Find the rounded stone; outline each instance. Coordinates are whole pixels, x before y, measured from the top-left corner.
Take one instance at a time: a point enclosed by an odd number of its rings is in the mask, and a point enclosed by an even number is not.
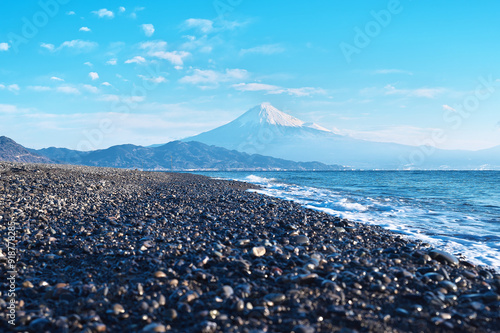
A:
[[[261,257],[265,255],[266,253],[266,248],[263,246],[259,246],[257,247],[253,247],[252,250],[252,255],[256,257]]]
[[[459,264],[459,260],[453,255],[444,251],[438,250],[433,250],[429,252],[429,254],[432,258],[437,260],[443,263],[445,263],[453,265],[457,265]]]

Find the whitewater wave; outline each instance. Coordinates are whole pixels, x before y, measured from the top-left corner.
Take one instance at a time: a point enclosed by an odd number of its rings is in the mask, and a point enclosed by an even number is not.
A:
[[[478,228],[481,224],[477,216],[464,215],[450,210],[442,211],[440,206],[433,207],[433,201],[412,201],[407,198],[389,197],[367,197],[351,192],[282,183],[273,178],[267,178],[255,175],[249,175],[238,180],[260,185],[261,189],[251,191],[279,198],[296,202],[307,208],[321,211],[325,213],[354,221],[381,226],[389,230],[423,241],[452,253],[465,255],[469,260],[477,264],[490,266],[500,271],[500,244],[499,237],[495,235],[477,235]],[[461,231],[452,235],[452,231],[457,229],[458,224]]]

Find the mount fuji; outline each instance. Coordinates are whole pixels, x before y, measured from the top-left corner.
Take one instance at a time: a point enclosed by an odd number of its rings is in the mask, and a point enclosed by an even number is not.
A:
[[[427,146],[411,146],[394,143],[375,142],[357,139],[347,136],[337,134],[317,124],[305,122],[279,110],[267,102],[252,108],[233,121],[214,129],[183,140],[184,142],[195,141],[248,153],[266,155],[296,161],[316,161],[328,164],[337,164],[362,169],[500,169],[500,155],[490,153],[499,149],[477,151],[443,150]]]

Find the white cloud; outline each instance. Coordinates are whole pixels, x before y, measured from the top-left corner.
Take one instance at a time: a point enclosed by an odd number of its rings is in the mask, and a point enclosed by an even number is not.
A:
[[[380,69],[372,72],[372,74],[398,74],[413,75],[413,73],[409,71],[397,69]]]
[[[76,94],[74,95],[80,94],[80,91],[76,88],[68,86],[59,86],[61,87],[57,87],[56,90],[58,92],[66,94]]]
[[[150,78],[143,75],[138,75],[138,77],[142,78],[144,80],[149,81],[155,83],[162,83],[167,81],[165,77],[161,76],[156,77],[152,77]]]
[[[185,58],[191,56],[191,53],[184,51],[166,51],[167,42],[160,40],[153,41],[143,42],[139,44],[139,48],[146,50],[149,56],[169,61],[176,66],[183,66]]]
[[[91,30],[91,29],[85,26],[84,26],[80,28],[79,31],[86,32],[90,32]]]
[[[81,40],[77,40],[65,41],[59,46],[57,50],[60,50],[64,48],[68,48],[73,49],[84,52],[90,51],[98,46],[99,45],[95,42]]]
[[[11,46],[7,43],[3,42],[1,43],[0,44],[0,51],[8,51],[10,47]]]
[[[101,18],[112,18],[114,17],[114,13],[112,11],[108,10],[105,8],[104,8],[97,11],[93,11],[91,12]]]
[[[53,76],[49,79],[56,81],[64,81],[64,79],[54,76]]]
[[[148,51],[148,52],[165,51],[167,46],[167,42],[160,40],[157,40],[153,41],[149,41],[140,43],[139,46],[140,49],[144,49]]]
[[[50,51],[54,51],[55,50],[55,46],[53,44],[45,43],[41,43],[40,45],[41,47],[46,49]]]
[[[105,94],[107,95],[103,95],[97,100],[101,101],[110,102],[118,102],[118,101],[129,104],[134,103],[142,102],[146,99],[145,98],[144,96],[122,96],[111,94]]]
[[[384,127],[367,130],[361,130],[339,129],[335,131],[337,134],[346,135],[358,139],[380,142],[393,142],[413,146],[428,145],[433,143],[427,139],[434,137],[437,133],[441,133],[443,129],[433,128],[423,128],[412,126],[400,125],[402,126],[394,126]]]
[[[8,104],[0,104],[0,113],[13,113],[18,111],[18,110],[17,106]]]
[[[101,85],[108,86],[113,86],[108,82],[105,82],[101,83]]]
[[[85,84],[84,83],[83,88],[86,90],[91,93],[98,93],[99,91],[100,90],[96,87],[91,85]]]
[[[5,89],[5,85],[1,84],[0,85],[0,89]]]
[[[268,44],[264,45],[258,46],[252,48],[244,49],[243,48],[240,52],[241,55],[250,54],[258,54],[269,55],[274,54],[281,53],[285,51],[285,48],[284,48],[278,44]]]
[[[457,111],[452,107],[451,106],[444,104],[446,105],[442,105],[443,110],[453,111]]]
[[[97,72],[91,72],[88,74],[89,76],[92,80],[96,80],[99,79],[99,76]]]
[[[266,84],[258,83],[241,83],[231,86],[235,89],[241,91],[264,91],[268,94],[287,94],[293,96],[302,97],[325,93],[324,89],[310,87],[292,88],[285,88],[278,86]]]
[[[126,60],[125,63],[126,64],[135,63],[139,64],[147,62],[146,61],[146,59],[144,57],[140,56],[136,56],[131,59]]]
[[[14,92],[18,92],[20,90],[20,86],[19,88],[18,84],[10,84],[12,85],[8,85],[7,88],[9,91]]]
[[[170,52],[162,51],[159,51],[155,52],[150,52],[150,54],[148,55],[158,58],[162,59],[167,60],[173,64],[179,66],[183,66],[184,57],[185,58],[191,55],[191,53],[183,51],[174,51]]]
[[[408,97],[415,97],[434,98],[438,95],[443,93],[447,90],[443,88],[429,88],[407,89],[398,89],[391,84],[384,86],[386,95],[404,95]]]
[[[51,89],[50,87],[46,86],[28,86],[27,88],[34,91],[41,92],[46,91],[50,91]]]
[[[237,80],[242,80],[248,76],[248,71],[241,69],[228,69],[224,72],[219,72],[212,70],[205,70],[195,69],[193,74],[183,77],[178,82],[199,85],[207,85],[207,84],[212,86],[217,85],[222,82],[232,81]]]
[[[73,11],[70,11],[66,12],[66,15],[73,15],[77,14]]]
[[[199,19],[189,18],[191,19],[187,19],[184,23],[185,28],[193,28],[197,29],[203,33],[208,33],[212,31],[213,29],[213,21],[206,19]]]
[[[117,64],[117,60],[118,59],[114,58],[109,60],[105,63],[107,64],[110,65],[115,65]]]
[[[107,95],[103,95],[97,100],[101,101],[110,102],[116,102],[120,100],[120,97],[117,95],[109,94],[105,94]]]
[[[141,27],[144,33],[147,37],[151,37],[154,33],[155,32],[155,28],[154,28],[153,24],[142,24]]]
[[[84,65],[91,67],[94,65],[90,62],[85,62]]]
[[[282,89],[281,87],[273,85],[258,83],[241,83],[231,86],[234,88],[240,91],[276,91]]]
[[[120,6],[118,10],[121,14],[122,13],[126,11],[126,8],[122,6]]]

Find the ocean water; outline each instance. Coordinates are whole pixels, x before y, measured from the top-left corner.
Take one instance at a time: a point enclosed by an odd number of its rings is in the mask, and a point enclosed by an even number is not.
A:
[[[319,210],[329,214],[368,224],[378,225],[411,238],[416,238],[455,254],[463,254],[473,263],[489,266],[500,272],[500,171],[334,171],[330,172],[197,172],[211,177],[244,181],[262,186],[257,192],[295,202],[309,208]]]

